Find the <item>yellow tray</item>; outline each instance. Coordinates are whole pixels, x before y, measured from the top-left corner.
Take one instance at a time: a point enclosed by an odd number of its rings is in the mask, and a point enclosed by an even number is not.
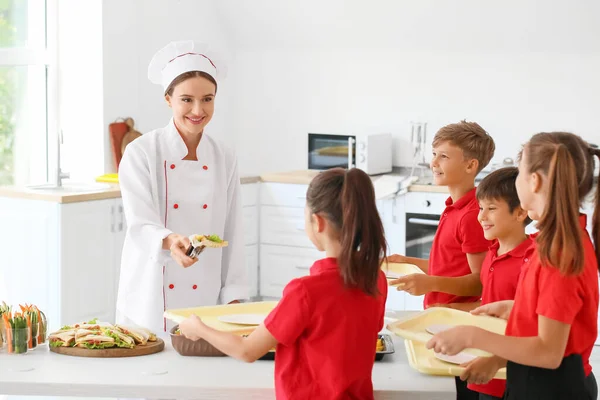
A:
[[[432,325],[439,324],[456,325],[465,325],[476,326],[498,334],[504,335],[506,327],[506,320],[501,319],[488,316],[479,316],[473,315],[468,312],[442,307],[433,307],[426,310],[391,323],[387,327],[388,330],[405,339],[426,343],[434,336],[427,332],[426,328]]]
[[[405,263],[389,263],[387,264],[383,263],[381,268],[387,276],[389,272],[396,274],[406,275],[415,274],[425,274],[420,268],[413,264]],[[393,276],[388,278],[388,280],[397,279]],[[389,285],[392,286],[400,286],[398,285]]]
[[[171,309],[164,312],[164,317],[176,323],[180,323],[192,314],[198,315],[205,324],[214,329],[221,331],[244,334],[249,333],[255,330],[256,326],[252,325],[241,325],[222,322],[217,319],[217,317],[230,314],[268,314],[276,307],[277,301],[263,302],[241,303],[225,305],[209,306],[179,309]]]
[[[409,364],[412,368],[424,374],[446,376],[460,376],[465,368],[461,367],[458,365],[450,363],[437,359],[434,355],[433,350],[427,349],[423,343],[407,340],[404,341]],[[501,368],[494,377],[500,379],[506,379],[506,368]],[[477,350],[467,350],[464,352],[480,355]]]
[[[114,183],[119,183],[118,176],[118,174],[116,173],[109,173],[111,174],[107,174],[99,176],[96,179],[97,182]]]

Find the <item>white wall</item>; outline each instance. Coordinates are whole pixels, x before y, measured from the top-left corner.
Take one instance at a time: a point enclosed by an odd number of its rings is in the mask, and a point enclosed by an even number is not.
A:
[[[108,150],[108,124],[119,117],[133,116],[141,133],[165,125],[170,115],[161,95],[161,88],[147,81],[146,68],[153,53],[169,41],[188,38],[207,41],[230,57],[229,77],[220,84],[216,114],[208,129],[223,135],[229,141],[236,141],[242,174],[306,168],[306,133],[351,133],[359,131],[391,131],[395,137],[395,165],[410,165],[409,121],[428,121],[428,141],[440,126],[465,118],[477,121],[494,136],[497,143],[497,160],[514,155],[529,135],[542,130],[571,130],[600,145],[600,135],[596,115],[600,105],[600,3],[593,0],[570,2],[559,0],[509,0],[502,2],[417,0],[330,0],[326,2],[319,0],[255,0],[247,2],[235,0],[104,0],[103,7],[104,146]],[[106,172],[113,171],[111,152],[105,151]]]
[[[135,128],[142,133],[167,125],[171,114],[162,94],[162,87],[151,83],[147,77],[147,67],[154,53],[171,41],[180,40],[194,40],[207,43],[222,54],[226,58],[231,58],[231,51],[226,34],[219,24],[214,9],[214,2],[205,0],[103,0],[103,11],[104,124],[105,134],[105,162],[106,173],[115,171],[109,144],[108,125],[121,117],[132,117],[135,121]],[[232,108],[227,106],[230,90],[226,81],[219,84],[215,114],[207,130],[223,137],[227,142],[233,138],[227,124]]]
[[[407,53],[391,49],[324,51],[283,50],[240,51],[236,54],[235,73],[234,131],[240,148],[245,150],[239,154],[241,169],[245,173],[307,168],[307,133],[351,133],[365,131],[392,132],[395,140],[394,165],[410,165],[412,161],[410,146],[410,120],[428,122],[428,141],[440,126],[465,118],[479,122],[494,137],[497,147],[496,158],[514,157],[528,136],[542,130],[571,130],[600,145],[600,129],[598,123],[600,104],[600,54],[560,54],[544,53],[510,54]]]

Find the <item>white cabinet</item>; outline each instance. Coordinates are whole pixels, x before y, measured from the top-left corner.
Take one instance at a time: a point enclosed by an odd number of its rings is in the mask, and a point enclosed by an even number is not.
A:
[[[258,254],[258,248],[259,242],[258,235],[259,231],[258,208],[258,204],[259,183],[241,185],[242,191],[242,199],[244,226],[244,237],[246,261],[248,280],[250,287],[250,298],[258,296],[258,267],[259,263]]]
[[[114,320],[114,316],[120,260],[125,230],[121,199],[112,199],[63,204],[41,201],[10,198],[0,198],[0,212],[3,228],[0,234],[0,247],[5,261],[0,266],[0,280],[6,287],[0,287],[0,298],[12,304],[34,303],[47,313],[51,328],[64,324],[96,317],[110,321]]]
[[[293,279],[309,275],[309,269],[315,261],[324,257],[324,253],[317,251],[306,235],[304,229],[304,212],[306,191],[309,185],[273,183],[262,183],[260,187],[260,211],[259,216],[260,236],[260,249],[259,253],[260,275],[259,284],[261,297],[281,298],[283,288]]]

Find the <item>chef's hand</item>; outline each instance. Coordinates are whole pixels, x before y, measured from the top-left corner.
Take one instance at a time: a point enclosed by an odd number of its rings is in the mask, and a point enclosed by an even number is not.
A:
[[[460,379],[472,384],[485,384],[492,380],[496,374],[498,370],[504,366],[505,360],[495,356],[490,357],[479,357],[467,363],[461,365],[461,367],[465,367],[465,369],[460,376]]]
[[[475,334],[477,328],[472,326],[458,326],[439,333],[433,336],[425,346],[429,349],[433,349],[435,352],[447,355],[455,355],[467,348],[471,346],[472,338]]]
[[[475,309],[471,311],[471,314],[476,315],[487,315],[503,319],[508,320],[511,312],[514,305],[514,300],[505,300],[486,304]]]
[[[195,315],[192,315],[179,324],[179,329],[181,334],[185,336],[185,337],[194,341],[198,340],[202,338],[201,334],[202,330],[205,325],[204,324],[199,317]]]
[[[425,274],[410,274],[390,281],[389,285],[397,286],[397,290],[401,291],[405,291],[414,296],[419,296],[427,293],[433,291],[433,277]]]
[[[188,237],[173,233],[169,235],[164,239],[163,244],[163,249],[165,246],[171,251],[171,257],[180,265],[185,268],[189,267],[197,262],[197,258],[192,258],[186,255],[186,252],[191,245],[190,241]],[[166,244],[164,243],[166,240]]]

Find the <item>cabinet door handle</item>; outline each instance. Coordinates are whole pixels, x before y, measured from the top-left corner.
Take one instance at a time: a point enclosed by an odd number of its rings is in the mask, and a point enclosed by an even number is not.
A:
[[[112,206],[111,207],[111,233],[114,233],[115,231],[115,209],[114,205]]]
[[[119,232],[123,231],[124,221],[123,205],[119,205],[120,222],[119,223]]]

